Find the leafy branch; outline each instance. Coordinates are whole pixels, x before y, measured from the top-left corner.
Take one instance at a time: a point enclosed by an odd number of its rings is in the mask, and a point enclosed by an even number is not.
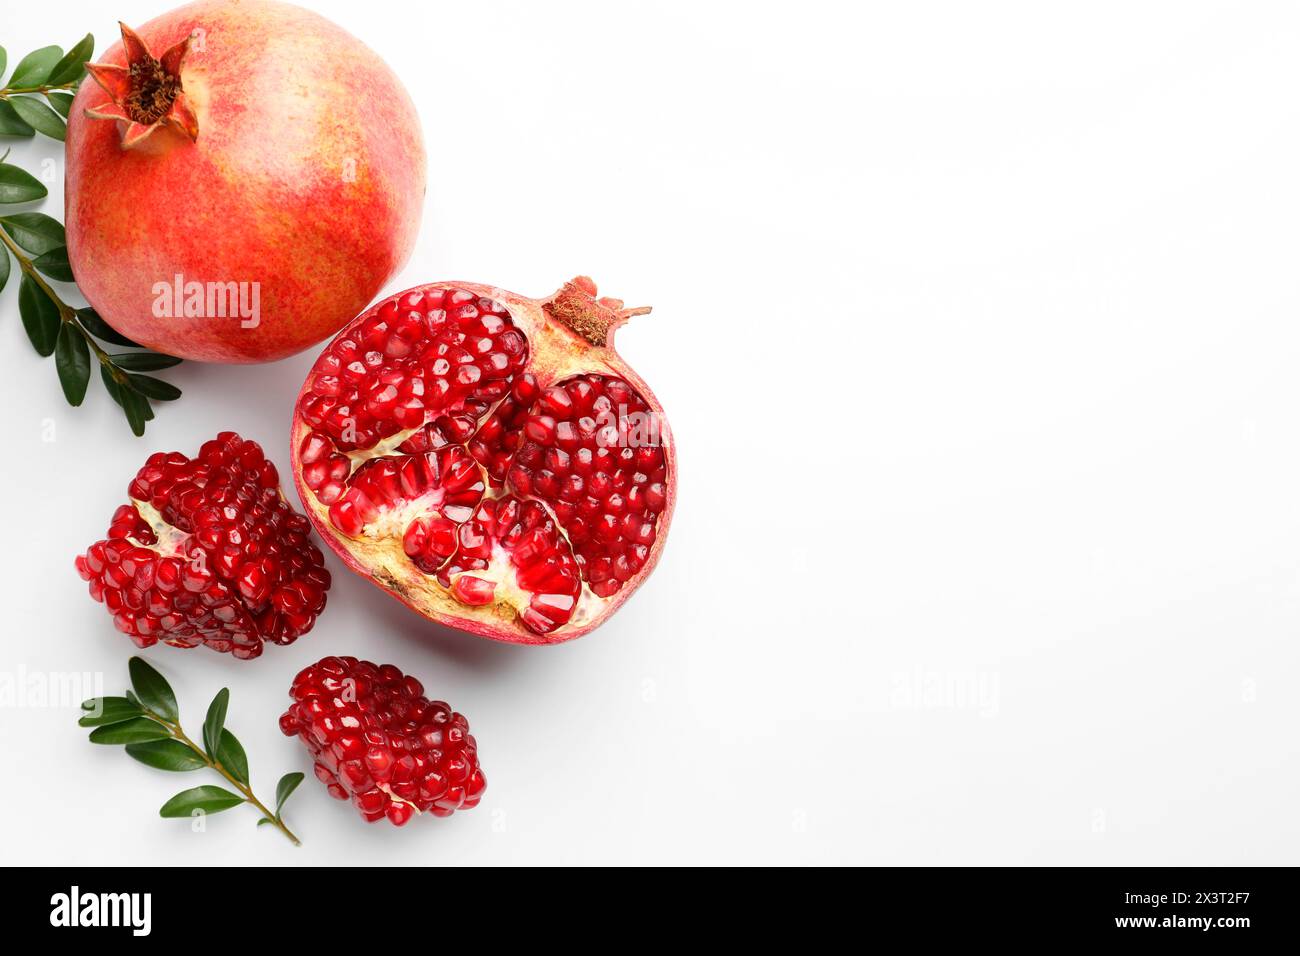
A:
[[[85,64],[93,54],[94,35],[88,34],[65,53],[59,46],[48,46],[32,52],[19,61],[10,79],[0,90],[0,135],[31,137],[37,131],[61,141],[66,137],[66,124],[75,91],[85,75]],[[4,75],[7,59],[5,49],[0,46],[0,78]]]
[[[160,770],[183,772],[207,768],[217,771],[238,793],[216,785],[199,786],[176,794],[159,808],[161,817],[189,817],[195,812],[216,813],[247,802],[261,813],[258,825],[272,824],[297,846],[301,842],[282,820],[283,805],[305,777],[301,772],[286,773],[277,784],[274,813],[255,796],[250,785],[247,757],[241,744],[225,726],[230,692],[223,687],[210,704],[204,722],[201,747],[186,734],[180,724],[178,707],[174,692],[163,676],[140,657],[132,657],[128,665],[133,689],[123,697],[105,697],[88,700],[81,705],[86,714],[78,720],[81,727],[94,727],[88,738],[93,744],[124,745],[127,754],[140,762]]]
[[[144,373],[176,366],[181,359],[147,351],[109,353],[100,343],[139,349],[137,344],[116,332],[92,308],[75,308],[65,303],[46,279],[69,283],[75,281],[68,259],[64,227],[56,220],[40,212],[18,212],[0,217],[0,291],[4,288],[12,272],[11,256],[22,274],[18,297],[21,320],[34,349],[43,357],[53,355],[64,396],[73,407],[85,400],[94,357],[105,389],[122,410],[134,435],[143,435],[147,422],[154,417],[151,401],[172,401],[182,394],[174,385]],[[54,45],[34,51],[21,60],[0,92],[0,136],[32,137],[36,131],[62,141],[74,92],[85,75],[85,65],[93,53],[94,39],[90,33],[67,52]],[[49,193],[44,185],[20,167],[5,163],[8,153],[0,157],[0,204],[20,204],[44,199]],[[5,74],[6,52],[0,46],[0,78]]]

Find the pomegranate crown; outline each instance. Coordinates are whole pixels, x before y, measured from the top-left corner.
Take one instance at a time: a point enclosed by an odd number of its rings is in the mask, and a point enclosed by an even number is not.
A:
[[[86,70],[110,97],[110,102],[84,110],[87,117],[116,120],[123,123],[121,135],[123,148],[134,148],[160,128],[171,127],[195,142],[199,133],[197,117],[182,87],[180,71],[192,37],[187,37],[155,58],[142,38],[124,23],[119,23],[127,64],[87,63]]]
[[[600,347],[612,347],[613,333],[631,317],[651,313],[651,307],[624,308],[623,300],[609,297],[597,298],[597,288],[593,280],[586,276],[579,276],[564,285],[543,307],[549,317],[591,344]]]

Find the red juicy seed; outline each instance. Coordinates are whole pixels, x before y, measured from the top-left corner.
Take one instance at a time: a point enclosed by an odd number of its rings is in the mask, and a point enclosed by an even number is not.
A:
[[[228,431],[203,445],[193,460],[177,452],[152,454],[128,486],[130,497],[155,509],[168,530],[162,543],[134,503],[117,508],[105,540],[95,543],[75,562],[79,574],[90,583],[90,594],[113,614],[115,626],[143,648],[162,640],[177,647],[205,646],[246,659],[260,655],[265,641],[287,644],[309,630],[324,607],[330,582],[320,550],[310,541],[310,523],[279,495],[277,472],[257,444]]]
[[[477,746],[466,719],[442,702],[426,699],[421,684],[390,665],[380,666],[351,657],[328,657],[298,673],[289,692],[293,702],[278,721],[283,734],[300,738],[313,757],[315,774],[335,798],[350,800],[364,819],[371,822],[386,819],[400,827],[418,812],[444,817],[455,811],[478,805],[487,784],[478,760]]]
[[[574,403],[572,398],[562,386],[551,386],[544,391],[541,397],[540,406],[545,413],[558,418],[568,418],[573,411]]]
[[[463,574],[456,579],[452,587],[452,594],[463,603],[473,606],[486,605],[492,602],[494,595],[495,585],[490,581],[467,574]]]
[[[526,423],[524,430],[530,441],[540,444],[549,445],[555,440],[556,421],[553,417],[546,415],[532,415]]]
[[[413,519],[403,536],[403,550],[416,566],[426,573],[435,574],[456,550],[459,526],[447,518],[426,516]]]

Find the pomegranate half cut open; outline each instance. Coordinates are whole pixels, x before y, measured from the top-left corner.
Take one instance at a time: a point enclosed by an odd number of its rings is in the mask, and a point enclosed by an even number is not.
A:
[[[296,403],[292,436],[292,470],[305,510],[323,537],[348,566],[433,621],[494,639],[525,644],[553,644],[581,636],[602,623],[636,590],[654,568],[664,544],[675,501],[676,459],[667,420],[649,387],[613,350],[613,333],[627,318],[650,310],[625,308],[619,300],[597,297],[593,281],[580,276],[547,299],[535,300],[488,286],[461,282],[428,284],[394,295],[369,309],[341,331],[314,364]]]

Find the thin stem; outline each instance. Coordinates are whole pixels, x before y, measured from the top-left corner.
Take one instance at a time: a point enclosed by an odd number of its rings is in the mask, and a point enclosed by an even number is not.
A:
[[[63,302],[36,269],[32,260],[27,257],[5,230],[0,229],[0,239],[8,248],[10,252],[18,261],[22,272],[30,277],[58,307],[61,318],[64,322],[71,321],[75,316],[75,311]]]
[[[45,84],[38,86],[0,89],[0,99],[7,99],[12,95],[37,93],[38,94],[47,94],[54,91],[73,91],[79,81],[72,81],[66,84],[52,85]]]
[[[244,796],[246,802],[254,806],[296,846],[301,846],[301,841],[292,831],[255,796],[250,786],[243,783],[233,776],[222,764],[197,745],[186,735],[178,722],[173,723],[145,708],[147,716],[166,727],[174,738],[184,744],[203,760],[206,765],[219,773]]]

